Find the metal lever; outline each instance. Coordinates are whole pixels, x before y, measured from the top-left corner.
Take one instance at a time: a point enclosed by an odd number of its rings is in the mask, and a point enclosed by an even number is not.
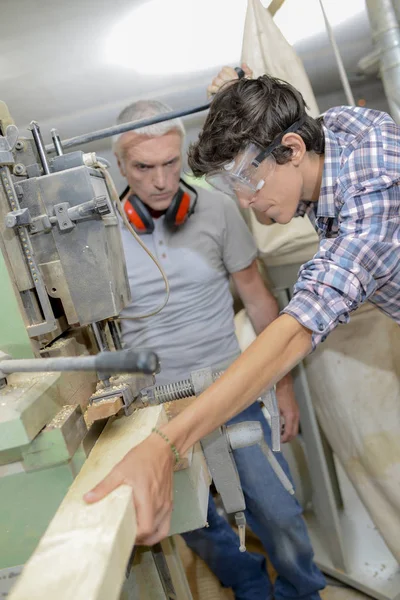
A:
[[[245,552],[246,550],[245,542],[246,520],[245,516],[243,512],[238,512],[236,513],[235,514],[235,518],[236,524],[238,528],[238,532],[240,544],[239,549],[240,552]]]
[[[286,490],[292,495],[294,495],[294,489],[292,484],[280,465],[273,453],[264,440],[262,427],[260,422],[256,421],[247,421],[226,427],[226,433],[230,447],[233,450],[258,444],[270,464],[276,475]]]

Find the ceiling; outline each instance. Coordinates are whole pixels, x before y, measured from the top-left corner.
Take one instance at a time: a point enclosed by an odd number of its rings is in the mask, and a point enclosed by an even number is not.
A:
[[[120,109],[133,99],[149,97],[163,98],[174,108],[197,105],[205,102],[207,85],[221,64],[239,64],[247,0],[47,0],[1,0],[2,34],[0,40],[0,99],[6,101],[17,124],[25,127],[33,118],[40,123],[47,142],[50,127],[57,127],[64,138],[112,125]],[[295,42],[295,48],[303,60],[319,101],[341,90],[338,72],[323,24],[318,0],[286,0],[276,15],[276,21],[287,39]],[[347,0],[347,6],[353,6],[350,16],[344,0],[324,0],[328,16],[335,26],[334,31],[350,78],[354,86],[366,85],[356,75],[358,60],[372,49],[368,20],[363,0]],[[194,128],[201,123],[202,116],[191,117],[190,124]]]

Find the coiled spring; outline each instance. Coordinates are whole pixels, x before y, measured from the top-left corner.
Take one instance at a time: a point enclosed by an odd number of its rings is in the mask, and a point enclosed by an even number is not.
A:
[[[158,403],[163,403],[171,401],[190,397],[195,395],[193,387],[191,381],[188,379],[164,385],[156,386],[155,391],[155,397]]]

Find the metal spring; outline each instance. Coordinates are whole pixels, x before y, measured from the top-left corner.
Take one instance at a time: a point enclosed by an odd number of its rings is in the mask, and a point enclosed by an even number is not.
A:
[[[191,381],[188,379],[164,385],[156,386],[155,391],[155,395],[157,403],[161,403],[168,402],[179,399],[187,398],[195,395],[193,387]]]

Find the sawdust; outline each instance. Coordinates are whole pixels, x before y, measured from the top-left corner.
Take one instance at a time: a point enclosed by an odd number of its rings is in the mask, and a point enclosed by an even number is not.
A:
[[[60,426],[72,413],[75,409],[77,405],[64,405],[62,408],[47,426],[49,428],[56,428]]]
[[[60,338],[53,343],[48,346],[47,345],[47,349],[58,349],[63,347],[69,343],[71,339],[72,338]]]

